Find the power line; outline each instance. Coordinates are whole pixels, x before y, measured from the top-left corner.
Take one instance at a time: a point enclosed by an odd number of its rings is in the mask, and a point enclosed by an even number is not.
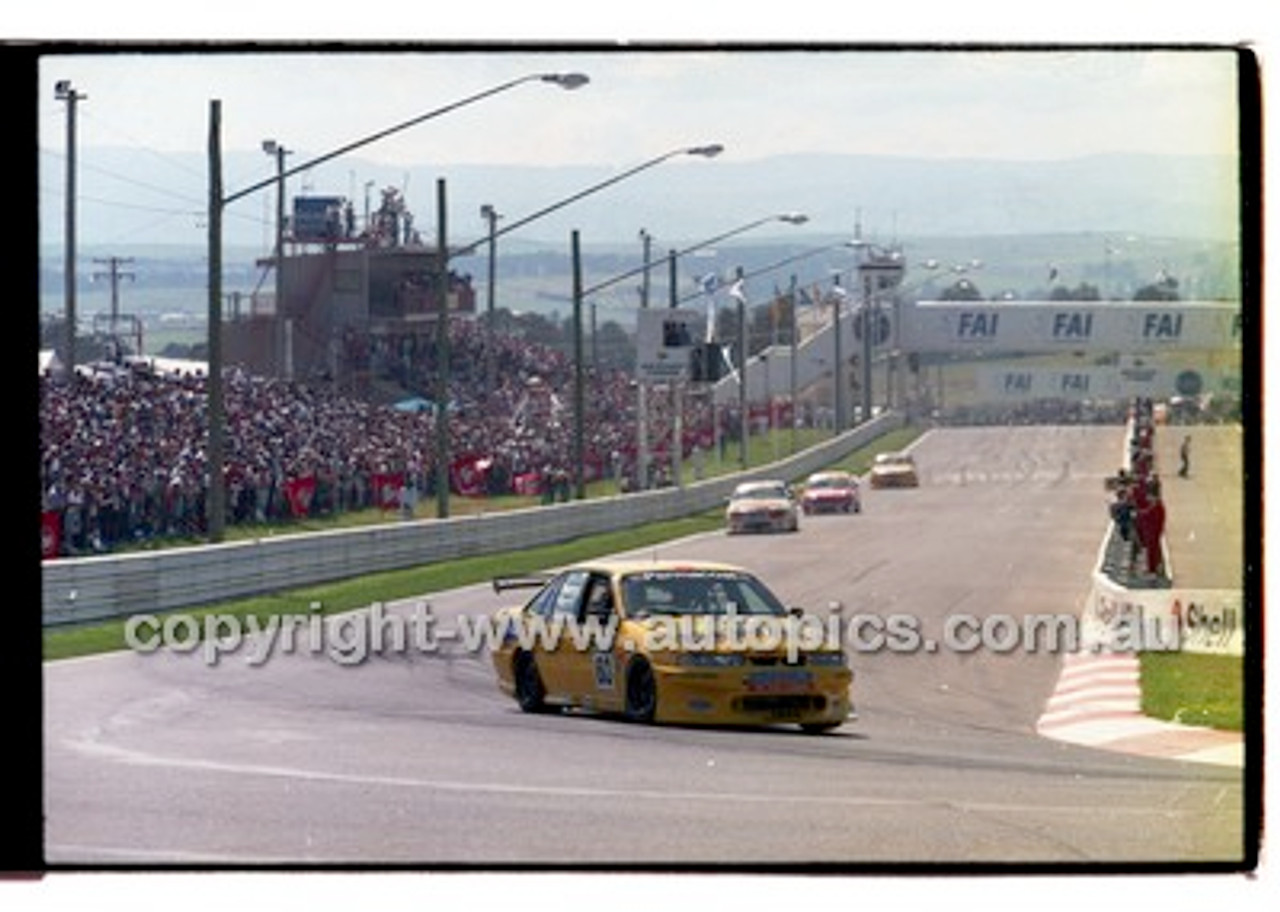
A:
[[[167,216],[188,216],[202,220],[206,214],[203,202],[193,209],[187,208],[177,209],[123,202],[84,194],[77,194],[77,202],[89,202],[113,208],[155,213]],[[238,211],[231,211],[230,215],[243,221],[259,224],[270,224],[270,219]],[[40,192],[55,199],[63,198],[65,194],[60,189],[41,186]]]
[[[158,194],[186,202],[198,207],[202,207],[206,204],[202,198],[181,194],[167,188],[162,187],[98,166],[79,158],[77,164],[82,169],[96,172],[122,182],[145,189]],[[60,152],[41,147],[41,152],[57,158],[66,158]]]

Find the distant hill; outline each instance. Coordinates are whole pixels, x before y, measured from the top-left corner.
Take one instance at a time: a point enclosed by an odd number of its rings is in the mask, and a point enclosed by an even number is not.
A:
[[[897,236],[978,236],[1094,232],[1233,241],[1239,218],[1238,163],[1232,158],[1176,155],[1102,155],[1053,161],[1007,161],[798,154],[737,163],[730,152],[716,161],[673,161],[627,179],[532,224],[503,240],[508,251],[567,246],[570,232],[578,229],[584,245],[634,245],[640,228],[653,233],[661,250],[713,236],[771,213],[802,211],[812,219],[804,228],[762,227],[750,237],[788,240],[811,233],[851,235],[860,213],[865,234],[885,241]],[[612,177],[635,163],[615,167],[421,166],[404,170],[353,158],[337,160],[289,179],[289,194],[346,195],[362,218],[367,193],[376,209],[381,187],[400,187],[423,235],[435,235],[436,181],[445,179],[449,240],[460,243],[479,239],[486,229],[478,209],[487,202],[512,221]],[[207,165],[201,153],[167,154],[118,147],[80,149],[78,235],[81,245],[204,245]],[[265,250],[270,243],[275,194],[270,187],[229,207],[223,232],[226,245]],[[47,154],[41,158],[41,240],[54,254],[61,241],[63,200],[56,190],[64,160]],[[224,162],[224,187],[230,193],[272,176],[271,161],[261,153],[230,152]]]

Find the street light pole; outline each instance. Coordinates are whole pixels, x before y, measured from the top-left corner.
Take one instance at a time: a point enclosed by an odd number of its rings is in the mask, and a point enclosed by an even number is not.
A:
[[[637,463],[636,467],[637,485],[642,491],[648,488],[649,445],[648,434],[648,385],[645,378],[637,376]],[[643,253],[643,275],[640,293],[642,310],[649,307],[651,254],[653,236],[642,227],[639,234],[642,241]]]
[[[673,379],[670,384],[670,404],[673,417],[671,453],[673,475],[675,484],[679,487],[683,487],[682,447],[683,443],[683,400],[678,379]],[[675,250],[671,250],[668,257],[669,271],[669,295],[670,309],[678,307],[677,294],[678,274],[677,265],[678,254]]]
[[[841,248],[857,248],[863,246],[862,242],[855,239],[821,246],[803,251],[762,267],[740,274],[741,278],[748,279],[770,272],[781,267],[821,253]],[[792,308],[793,354],[792,366],[794,375],[798,343],[798,317],[796,313],[796,280],[793,275],[791,296]],[[694,295],[690,295],[680,298],[680,302],[687,301],[704,292],[700,292]],[[793,404],[797,393],[795,388],[798,384],[793,380]],[[834,395],[831,402],[834,408]]]
[[[450,287],[446,233],[447,206],[445,179],[437,179],[437,252],[438,270],[436,330],[436,349],[437,371],[435,395],[435,415],[436,486],[437,519],[446,519],[449,515],[450,472],[449,468],[450,453],[448,433],[448,414],[450,361],[451,357],[449,334],[449,293]]]
[[[863,255],[858,265],[858,271],[863,280],[863,302],[859,316],[859,323],[862,339],[863,361],[862,422],[871,421],[873,404],[872,387],[872,354],[881,325],[877,298],[879,293],[897,287],[901,282],[906,265],[900,250],[881,248],[875,245],[862,243],[860,247]]]
[[[55,85],[55,97],[67,104],[66,139],[67,152],[66,167],[64,258],[65,325],[65,375],[69,380],[74,378],[76,359],[76,294],[76,256],[77,252],[76,223],[77,171],[76,162],[77,140],[76,132],[77,120],[77,103],[88,97],[77,92],[68,80],[60,80]]]
[[[743,286],[743,272],[740,266],[737,272],[738,277],[729,294],[735,299],[737,306],[738,334],[738,402],[740,414],[739,433],[739,460],[740,468],[746,470],[748,463],[748,454],[749,418],[747,410],[746,367],[748,356],[748,336],[746,318],[746,298]]]
[[[480,211],[481,217],[487,220],[488,230],[486,333],[486,393],[491,396],[496,387],[496,356],[494,351],[496,334],[496,225],[501,216],[491,204],[482,204]]]
[[[223,436],[225,432],[222,406],[221,311],[222,218],[225,207],[235,201],[295,174],[419,124],[526,83],[538,81],[573,90],[590,82],[586,75],[578,73],[536,73],[511,80],[364,137],[229,195],[224,195],[222,186],[220,133],[221,127],[221,108],[219,100],[210,101],[208,233],[209,250],[208,311],[209,315],[208,338],[209,360],[207,382],[209,437],[207,456],[209,464],[209,489],[206,503],[208,510],[208,537],[211,542],[220,542],[223,538],[225,522],[225,492],[223,474]]]
[[[277,172],[277,186],[275,240],[275,267],[274,284],[276,323],[279,332],[279,321],[285,312],[283,271],[284,267],[284,227],[286,202],[284,172],[285,156],[290,152],[283,145],[272,139],[267,139],[262,144],[263,151],[275,159]],[[276,346],[283,356],[280,361],[285,365],[285,380],[292,380],[292,362],[291,353],[284,348],[288,344],[287,336]]]
[[[583,296],[579,231],[575,228],[571,234],[571,249],[573,284],[574,384],[573,392],[574,424],[572,449],[574,468],[575,499],[585,499],[585,394],[583,368],[582,309]]]
[[[786,213],[761,218],[711,238],[696,243],[678,250],[670,250],[668,256],[670,281],[669,286],[669,306],[675,308],[683,301],[689,300],[689,296],[682,298],[678,297],[676,262],[679,258],[771,222],[778,221],[794,225],[805,224],[809,217],[800,213]],[[583,295],[590,295],[612,286],[623,280],[642,274],[648,269],[648,263],[639,266],[607,279],[585,289]],[[710,146],[688,151],[710,157],[720,152],[721,146]],[[651,166],[671,156],[665,156],[648,164]],[[703,293],[698,291],[693,297]]]
[[[206,382],[207,388],[207,460],[208,490],[206,501],[208,539],[214,543],[222,541],[225,524],[225,486],[223,477],[225,423],[222,372],[222,218],[224,209],[221,166],[221,105],[219,100],[211,100],[210,105],[208,152],[210,168],[208,235],[209,253],[208,341]]]
[[[834,431],[837,436],[845,430],[847,425],[843,346],[843,319],[842,306],[846,293],[841,283],[840,274],[836,273],[832,292],[833,304],[833,329],[834,399],[835,413],[834,420],[835,426]]]
[[[584,290],[581,271],[581,261],[579,232],[575,229],[571,235],[573,266],[573,298],[574,398],[574,439],[573,450],[575,485],[575,498],[585,499],[585,443],[584,434],[585,412],[585,397],[583,367],[583,327],[582,310],[584,297],[647,269],[647,264]],[[611,185],[680,155],[690,155],[709,158],[719,155],[724,149],[719,143],[678,149],[656,157],[623,172],[507,226],[502,233],[513,229]]]
[[[797,311],[797,276],[793,273],[790,277],[790,281],[788,297],[790,310],[790,323],[789,398],[791,407],[790,454],[794,455],[798,449],[797,421],[798,417],[798,371],[797,367],[798,349],[798,333],[799,327]]]
[[[873,404],[872,387],[872,368],[874,321],[872,312],[873,290],[871,273],[864,271],[863,292],[863,304],[861,314],[862,340],[862,423],[871,421]]]
[[[656,157],[612,176],[508,224],[494,233],[494,237],[501,237],[534,221],[540,219],[573,203],[671,159],[684,155],[712,158],[718,156],[725,148],[719,144],[680,148]],[[474,252],[480,241],[476,241],[458,248],[454,255],[466,255]],[[640,273],[638,269],[616,279],[624,278]],[[590,293],[590,288],[585,293]]]

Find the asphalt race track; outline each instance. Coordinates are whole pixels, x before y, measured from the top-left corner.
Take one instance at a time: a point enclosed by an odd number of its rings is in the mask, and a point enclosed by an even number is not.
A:
[[[238,653],[210,666],[197,654],[119,654],[44,665],[46,854],[51,866],[372,864],[566,867],[960,864],[1140,864],[1238,862],[1244,851],[1244,786],[1238,769],[1110,753],[1041,739],[1033,727],[1056,680],[1061,656],[1027,650],[957,652],[940,645],[936,651],[865,651],[854,656],[857,720],[821,738],[782,728],[762,731],[651,727],[577,714],[526,716],[497,691],[487,657],[456,650],[389,650],[352,667],[301,649],[254,666]],[[863,514],[803,518],[798,535],[700,537],[656,548],[657,555],[730,560],[756,570],[787,602],[823,614],[837,600],[847,615],[914,614],[928,638],[939,637],[948,616],[1080,612],[1106,525],[1104,478],[1118,467],[1124,438],[1120,427],[936,429],[915,447],[923,484],[917,490],[864,491]],[[503,604],[490,588],[477,586],[430,599],[442,631],[462,613],[485,614]]]

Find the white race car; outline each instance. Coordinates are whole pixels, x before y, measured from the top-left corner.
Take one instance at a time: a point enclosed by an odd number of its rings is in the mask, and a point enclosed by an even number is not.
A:
[[[731,534],[747,532],[796,532],[799,527],[799,509],[789,486],[786,482],[778,480],[764,480],[740,483],[730,497],[726,512],[727,531]]]

